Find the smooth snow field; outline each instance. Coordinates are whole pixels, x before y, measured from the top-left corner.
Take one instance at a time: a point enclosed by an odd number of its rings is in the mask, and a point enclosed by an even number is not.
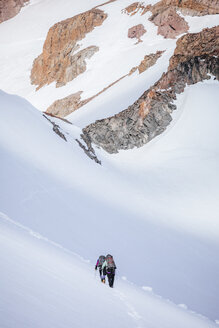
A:
[[[99,253],[113,253],[118,267],[117,273],[120,278],[124,276],[140,288],[145,286],[156,294],[177,304],[183,304],[184,312],[194,311],[216,321],[218,317],[218,298],[219,278],[218,238],[219,232],[217,219],[218,207],[218,145],[217,140],[218,95],[216,82],[210,81],[188,87],[184,95],[178,98],[179,109],[173,122],[165,134],[143,148],[120,153],[111,157],[99,149],[98,154],[104,164],[101,166],[90,160],[78,146],[74,139],[79,134],[78,127],[59,121],[69,142],[64,141],[52,131],[52,125],[35,109],[23,99],[0,92],[0,130],[1,160],[0,191],[1,195],[0,204],[2,215],[26,226],[52,241],[90,261],[92,265],[87,267],[88,275],[94,276],[94,264]],[[26,303],[25,294],[21,296],[13,284],[6,281],[13,274],[25,285],[25,275],[18,273],[16,265],[12,271],[8,266],[11,256],[7,249],[10,243],[1,250],[2,264],[5,271],[1,270],[0,277],[4,287],[4,294],[12,301],[14,293]],[[7,323],[8,318],[16,320],[16,305],[7,307],[8,302],[3,304],[2,316]],[[35,289],[40,293],[46,289],[48,284],[43,282]],[[36,281],[31,276],[34,269],[30,268],[29,277],[34,290]],[[19,313],[23,321],[27,315],[25,305]],[[39,267],[30,249],[28,256]],[[101,288],[99,281],[94,280],[95,288]],[[170,319],[169,327],[179,327]],[[36,302],[42,302],[40,296]],[[13,327],[8,322],[6,327]],[[135,302],[140,302],[136,296]],[[145,302],[145,312],[148,306]],[[204,135],[203,130],[209,133]],[[165,307],[161,310],[166,313]],[[153,320],[152,327],[156,326]]]
[[[156,82],[167,68],[177,40],[164,39],[156,33],[158,29],[148,19],[149,13],[144,16],[139,13],[131,17],[121,13],[134,0],[118,0],[101,7],[108,15],[107,21],[79,42],[82,48],[94,43],[101,48],[87,63],[87,71],[62,88],[55,88],[55,83],[45,86],[37,92],[30,82],[30,74],[33,61],[41,52],[49,28],[57,22],[101,4],[100,0],[63,1],[55,0],[32,0],[18,15],[0,25],[0,99],[0,318],[0,328],[35,328],[104,327],[169,328],[210,328],[219,325],[219,153],[219,83],[211,79],[186,88],[184,93],[177,96],[177,109],[173,114],[173,120],[167,130],[142,148],[124,151],[111,155],[100,149],[94,149],[103,165],[98,165],[86,155],[75,140],[80,137],[82,127],[99,119],[113,115],[128,107],[148,88]],[[84,99],[100,91],[140,63],[144,56],[158,50],[166,50],[155,65],[140,75],[136,72],[126,77],[90,102],[67,117],[71,124],[55,118],[48,117],[59,126],[67,142],[54,133],[52,124],[43,116],[42,111],[55,100],[82,89]],[[102,284],[94,269],[98,255],[112,253],[118,266],[114,289]],[[204,28],[219,25],[219,15],[198,17],[185,17],[190,27],[190,32],[199,32]],[[140,43],[127,38],[128,28],[139,23],[145,24],[147,31]],[[159,2],[147,0],[146,4]]]
[[[125,327],[146,327],[150,328],[173,327],[212,328],[216,326],[205,318],[187,312],[183,305],[177,306],[154,295],[149,291],[141,290],[135,286],[120,279],[116,280],[116,289],[111,289],[99,282],[99,278],[94,276],[91,266],[81,259],[30,230],[16,224],[0,214],[0,245],[1,249],[0,258],[1,265],[0,306],[1,328],[12,327],[24,328],[35,327],[45,328],[52,327]]]

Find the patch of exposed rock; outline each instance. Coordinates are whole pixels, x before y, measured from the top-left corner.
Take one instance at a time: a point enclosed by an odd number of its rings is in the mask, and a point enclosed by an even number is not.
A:
[[[82,91],[72,94],[62,99],[56,100],[46,111],[47,114],[51,114],[62,118],[70,114],[79,108],[83,106],[98,96],[117,83],[129,75],[133,74],[137,69],[140,75],[142,73],[145,71],[150,67],[154,65],[160,57],[162,55],[163,51],[158,51],[154,54],[146,55],[139,65],[136,67],[132,68],[128,74],[126,74],[106,87],[98,93],[91,97],[83,100],[81,100],[81,97]]]
[[[176,44],[176,48],[173,55],[170,60],[169,69],[175,68],[178,64],[186,61],[190,59],[195,56],[201,56],[207,54],[210,56],[219,56],[219,26],[211,28],[207,28],[199,33],[190,33],[183,36],[178,40]]]
[[[91,46],[85,49],[79,50],[80,46],[76,43],[85,37],[87,33],[91,32],[96,26],[100,26],[107,17],[107,15],[102,10],[96,9],[91,10],[60,22],[50,28],[44,45],[42,54],[38,57],[34,61],[31,73],[31,83],[37,85],[39,88],[46,84],[49,84],[56,81],[56,87],[64,85],[86,70],[86,59],[91,57],[94,53],[98,51],[98,47],[94,46]]]
[[[165,38],[174,38],[179,35],[188,31],[189,27],[188,24],[183,17],[182,17],[177,13],[175,8],[171,7],[165,7],[159,11],[155,11],[155,12],[150,18],[151,21],[157,26],[158,26],[158,31],[157,33],[161,35]],[[154,12],[154,10],[151,11]]]
[[[219,0],[211,0],[213,1],[205,0],[162,0],[151,7],[152,17],[151,15],[150,19],[158,28],[158,33],[166,38],[174,38],[179,35],[188,31],[189,27],[187,23],[182,16],[177,13],[177,10],[181,11],[181,13],[185,15],[198,16],[217,14],[219,13]]]
[[[120,113],[114,116],[105,119],[99,120],[83,129],[83,139],[90,143],[93,143],[101,147],[110,153],[115,153],[122,149],[130,149],[136,147],[140,147],[164,131],[172,119],[171,113],[176,107],[173,102],[176,98],[176,94],[183,92],[186,86],[208,79],[213,75],[219,81],[219,49],[218,38],[215,38],[218,32],[218,26],[211,29],[206,29],[199,33],[193,34],[189,34],[180,38],[177,43],[176,52],[171,59],[169,68],[167,72],[163,74],[159,81],[142,95],[135,103]],[[190,48],[188,48],[186,53],[185,49],[190,42]]]
[[[132,69],[129,74],[129,75],[133,74],[137,69],[139,73],[140,74],[146,71],[147,69],[155,64],[156,64],[157,60],[160,58],[164,51],[158,51],[154,54],[150,54],[145,56],[144,58],[138,66],[133,68]]]
[[[70,95],[60,100],[56,100],[46,111],[47,114],[51,114],[60,117],[64,117],[70,114],[71,113],[80,106],[81,106],[81,97],[82,91],[80,91],[78,92]]]
[[[53,131],[61,138],[65,141],[67,141],[66,137],[65,136],[61,131],[59,125],[58,125],[48,118],[47,116],[43,114],[43,118],[44,117],[51,123],[53,127]]]
[[[30,1],[28,0],[1,0],[0,3],[0,23],[1,23],[13,17],[19,13],[21,9],[25,4],[26,3]]]
[[[96,163],[101,165],[101,161],[97,158],[94,148],[92,146],[91,141],[90,143],[87,139],[83,141],[86,143],[83,144],[80,140],[76,139],[76,141],[80,147],[84,150],[85,153],[90,159],[95,161]]]
[[[134,26],[130,28],[129,27],[128,34],[128,38],[134,38],[138,39],[139,42],[142,35],[143,36],[146,32],[145,28],[144,28],[143,24],[139,24],[135,26]]]
[[[146,7],[143,3],[139,2],[135,2],[133,3],[125,8],[125,9],[121,10],[123,11],[121,12],[131,16],[134,15],[140,11],[141,13],[141,15],[143,15],[148,11],[150,10],[151,6],[152,5],[147,5]]]
[[[219,1],[217,0],[167,0],[163,0],[153,6],[153,10],[158,11],[162,8],[169,7],[171,6],[180,10],[184,15],[199,16],[217,14],[219,13]]]

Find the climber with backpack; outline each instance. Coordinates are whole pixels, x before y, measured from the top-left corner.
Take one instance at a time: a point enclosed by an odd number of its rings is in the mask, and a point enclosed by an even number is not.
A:
[[[95,267],[95,269],[96,271],[98,267],[99,268],[99,272],[100,276],[102,282],[105,283],[105,277],[106,273],[104,274],[102,267],[102,266],[105,261],[105,259],[106,259],[104,255],[101,255],[97,260]]]
[[[114,282],[116,266],[112,255],[108,254],[102,266],[103,273],[107,275],[109,284],[109,285],[112,289]]]

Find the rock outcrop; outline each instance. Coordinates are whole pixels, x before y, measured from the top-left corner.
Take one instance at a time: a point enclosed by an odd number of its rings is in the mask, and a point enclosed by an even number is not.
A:
[[[187,23],[176,11],[176,9],[170,6],[171,7],[165,7],[158,11],[153,9],[152,12],[156,12],[150,17],[150,19],[157,27],[158,25],[158,31],[157,33],[161,35],[165,38],[174,38],[179,35],[188,31],[189,27]]]
[[[179,35],[188,31],[188,25],[184,18],[177,13],[179,10],[183,15],[200,16],[214,14],[219,14],[219,0],[214,0],[210,1],[206,0],[162,0],[151,7],[152,17],[151,15],[150,19],[158,28],[158,33],[166,38],[174,38]]]
[[[62,99],[56,100],[46,111],[47,114],[51,114],[60,117],[64,117],[68,115],[81,106],[81,97],[82,91],[79,91],[79,92],[72,94]]]
[[[144,28],[143,24],[139,24],[135,26],[134,26],[130,28],[129,27],[128,33],[128,37],[130,38],[134,38],[138,39],[139,42],[142,35],[143,36],[146,32],[145,28]]]
[[[206,0],[163,0],[153,6],[153,10],[156,11],[160,11],[160,9],[164,8],[173,7],[180,10],[184,15],[199,16],[217,14],[219,13],[219,1],[217,0],[210,0],[212,1]]]
[[[145,6],[142,2],[135,2],[133,3],[121,11],[124,13],[128,15],[132,16],[139,12],[140,12],[142,16],[143,15],[148,11],[149,11],[152,6],[150,5]]]
[[[218,30],[218,27],[210,29],[206,29],[200,33],[193,34],[189,34],[180,38],[177,43],[176,52],[171,59],[169,68],[167,72],[163,74],[159,81],[142,95],[136,102],[125,110],[115,116],[100,120],[88,126],[83,129],[83,140],[87,140],[88,144],[93,143],[111,153],[115,153],[122,149],[130,149],[136,147],[140,147],[164,131],[172,119],[171,113],[176,107],[172,101],[176,98],[176,94],[183,92],[186,86],[208,79],[213,75],[219,81],[219,64],[218,53],[219,49],[218,40],[213,37]],[[189,49],[186,57],[185,46],[190,41],[191,53]],[[203,36],[206,38],[204,43],[209,45],[203,48]]]
[[[0,23],[1,23],[13,17],[19,13],[21,9],[25,4],[26,3],[30,1],[28,0],[1,0],[0,3]]]
[[[207,54],[210,56],[219,56],[219,26],[211,28],[207,28],[199,33],[190,33],[183,36],[178,40],[176,44],[176,48],[173,55],[170,60],[169,69],[172,70],[180,63],[187,61],[195,56],[201,56]]]
[[[93,143],[110,153],[116,153],[121,149],[125,150],[142,146],[158,135],[165,131],[172,119],[171,114],[176,107],[172,102],[176,97],[176,93],[181,93],[187,84],[193,84],[206,79],[210,78],[209,74],[215,75],[219,80],[218,70],[219,62],[217,57],[200,56],[202,57],[195,57],[187,62],[181,63],[173,70],[163,75],[160,81],[147,91],[129,108],[114,116],[109,118],[97,121],[83,129],[83,139],[89,143]]]
[[[160,58],[164,51],[158,51],[154,54],[150,54],[145,56],[144,58],[138,66],[133,68],[132,69],[129,74],[129,75],[133,74],[137,69],[139,73],[140,74],[144,72],[150,67],[156,64],[157,60]]]
[[[66,137],[65,137],[64,133],[62,133],[60,128],[59,125],[58,125],[50,119],[44,114],[43,113],[43,117],[47,119],[52,125],[53,127],[53,131],[61,138],[65,141],[67,141]]]
[[[107,15],[101,9],[93,9],[91,10],[60,22],[51,27],[49,31],[44,45],[42,54],[34,61],[31,73],[31,83],[37,85],[39,88],[46,84],[49,84],[55,81],[57,87],[64,85],[86,70],[86,59],[91,57],[94,53],[98,51],[98,46],[93,46],[80,50],[77,42],[85,37],[87,33],[91,32],[96,26],[100,26],[107,17]]]

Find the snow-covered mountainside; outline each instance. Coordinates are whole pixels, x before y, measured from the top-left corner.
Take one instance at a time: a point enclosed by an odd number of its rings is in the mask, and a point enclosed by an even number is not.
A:
[[[128,0],[116,0],[103,3],[98,0],[84,0],[79,2],[51,0],[30,0],[21,8],[23,2],[15,1],[18,14],[0,24],[0,69],[1,75],[0,90],[0,258],[2,266],[0,272],[0,327],[8,327],[110,327],[139,327],[143,328],[178,327],[216,327],[219,321],[219,214],[219,152],[218,123],[219,119],[218,64],[219,2],[202,0],[171,0],[135,2]],[[108,253],[113,253],[117,266],[117,277],[114,290],[100,283],[94,269],[97,256]],[[3,13],[11,12],[11,2],[5,2]]]

